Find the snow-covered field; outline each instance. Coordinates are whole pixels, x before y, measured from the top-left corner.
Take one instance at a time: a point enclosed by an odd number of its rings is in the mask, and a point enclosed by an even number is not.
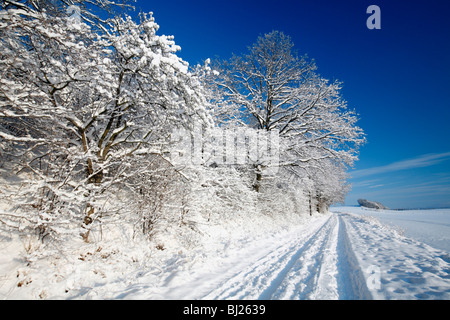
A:
[[[412,238],[430,245],[430,246],[450,252],[450,209],[409,210],[373,210],[360,207],[346,207],[342,208],[336,207],[331,211],[342,211],[354,213],[359,215],[376,217],[381,222],[389,225],[404,233],[405,236]]]
[[[372,298],[380,299],[450,299],[450,252],[444,249],[449,248],[450,240],[450,210],[417,210],[411,211],[371,210],[355,207],[342,207],[331,209],[345,221],[346,232],[353,251],[357,259],[359,267],[363,272]]]
[[[40,244],[10,236],[2,236],[0,251],[0,298],[5,299],[247,299],[450,299],[450,254],[448,250],[450,241],[450,210],[392,211],[375,211],[352,207],[336,207],[328,214],[305,218],[303,223],[271,233],[240,233],[207,238],[204,245],[174,254],[167,251],[144,248],[138,245],[125,249],[117,243],[99,243],[73,247],[72,254],[68,247],[63,254],[58,255],[58,248],[49,248],[49,259],[33,260],[32,254],[26,259],[21,255],[24,250],[32,251]]]

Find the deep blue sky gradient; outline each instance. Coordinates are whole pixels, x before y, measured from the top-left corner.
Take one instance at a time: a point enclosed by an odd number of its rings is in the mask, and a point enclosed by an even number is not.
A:
[[[291,37],[300,55],[306,54],[316,61],[319,73],[326,78],[344,81],[343,95],[351,108],[356,110],[360,117],[359,125],[367,134],[368,143],[361,148],[360,160],[356,163],[352,178],[353,188],[346,200],[346,204],[354,205],[359,197],[381,202],[392,208],[450,207],[450,1],[446,0],[342,0],[248,1],[184,0],[147,1],[137,0],[136,11],[152,12],[160,27],[159,34],[174,35],[176,43],[181,46],[180,56],[194,66],[208,58],[229,58],[232,53],[241,54],[262,34],[278,29]],[[370,30],[366,28],[367,7],[374,4],[381,8],[381,30]]]

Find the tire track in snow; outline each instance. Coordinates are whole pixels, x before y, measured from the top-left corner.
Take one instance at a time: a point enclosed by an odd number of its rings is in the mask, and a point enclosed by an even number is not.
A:
[[[324,266],[324,260],[326,256],[331,256],[329,251],[331,236],[336,226],[337,221],[332,215],[323,226],[316,234],[309,238],[307,242],[296,251],[289,264],[278,275],[276,281],[273,282],[271,286],[266,289],[260,297],[260,299],[311,299],[318,290],[319,286],[320,273]]]
[[[367,286],[367,280],[362,272],[360,264],[357,259],[354,250],[353,252],[351,241],[349,237],[347,227],[342,214],[337,213],[340,224],[337,249],[339,258],[338,265],[339,271],[338,276],[339,300],[368,300],[373,298]]]
[[[343,218],[337,214],[333,214],[319,227],[305,236],[289,241],[278,247],[274,248],[260,259],[251,263],[247,267],[227,278],[215,289],[202,298],[205,299],[257,299],[261,300],[278,299],[325,299],[329,300],[344,299],[372,299],[366,285],[366,282],[352,249]]]
[[[319,236],[323,237],[327,233],[323,231],[329,225],[330,217],[325,222],[325,223],[316,228],[306,236],[301,234],[299,237],[289,241],[282,245],[274,248],[266,255],[249,265],[241,271],[223,281],[219,287],[208,294],[202,299],[271,299],[271,296],[276,289],[304,251],[314,243]]]
[[[332,215],[322,229],[315,235],[309,239],[310,244],[299,249],[300,254],[297,260],[283,280],[270,297],[269,296],[263,297],[269,299],[324,299],[328,300],[365,299],[373,299],[366,286],[366,280],[361,270],[352,248],[347,232],[344,221],[340,215]]]
[[[338,266],[340,258],[338,252],[338,241],[340,233],[340,220],[335,216],[331,218],[334,220],[332,229],[330,230],[326,246],[322,252],[320,268],[318,270],[317,280],[308,297],[303,298],[316,299],[321,299],[334,300],[340,298],[339,287],[340,282],[338,279],[339,272],[341,271]]]

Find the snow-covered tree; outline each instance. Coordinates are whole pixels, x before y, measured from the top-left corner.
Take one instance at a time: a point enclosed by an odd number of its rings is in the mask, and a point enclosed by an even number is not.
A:
[[[356,125],[357,119],[354,111],[348,109],[346,103],[341,96],[341,82],[331,82],[317,75],[315,63],[306,56],[300,57],[294,52],[292,40],[281,32],[275,31],[258,38],[257,42],[250,47],[248,53],[241,56],[233,56],[229,61],[217,62],[214,67],[217,72],[211,81],[212,85],[220,95],[215,102],[225,109],[233,107],[239,111],[241,123],[252,128],[269,131],[278,130],[280,139],[280,167],[295,175],[304,176],[309,167],[323,160],[328,160],[350,167],[357,158],[358,147],[365,141],[362,130]],[[261,181],[262,171],[255,165],[256,180]]]
[[[53,14],[32,2],[15,3],[9,1],[0,12],[0,135],[3,152],[1,157],[8,157],[15,166],[15,171],[30,177],[22,182],[26,185],[17,196],[23,198],[16,202],[29,208],[25,216],[9,216],[18,224],[26,220],[30,228],[39,229],[41,237],[62,231],[60,223],[79,221],[84,229],[82,235],[87,240],[92,223],[105,218],[105,210],[110,196],[107,191],[118,186],[139,171],[131,166],[136,157],[140,157],[142,167],[154,170],[155,166],[146,166],[144,154],[151,153],[162,155],[172,129],[181,126],[190,129],[197,121],[209,125],[210,120],[205,108],[206,103],[200,81],[188,71],[188,64],[175,54],[179,49],[171,37],[157,34],[158,27],[152,15],[141,14],[139,23],[125,15],[97,23],[92,22],[95,16],[92,12],[85,18],[74,22],[70,16]],[[64,12],[68,7],[67,3],[58,12]]]

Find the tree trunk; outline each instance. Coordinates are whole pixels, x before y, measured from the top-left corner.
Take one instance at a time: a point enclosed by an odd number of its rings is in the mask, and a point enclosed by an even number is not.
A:
[[[255,166],[255,170],[256,176],[255,181],[253,185],[253,187],[256,192],[260,192],[260,190],[262,178],[261,166],[259,165],[257,166]]]

